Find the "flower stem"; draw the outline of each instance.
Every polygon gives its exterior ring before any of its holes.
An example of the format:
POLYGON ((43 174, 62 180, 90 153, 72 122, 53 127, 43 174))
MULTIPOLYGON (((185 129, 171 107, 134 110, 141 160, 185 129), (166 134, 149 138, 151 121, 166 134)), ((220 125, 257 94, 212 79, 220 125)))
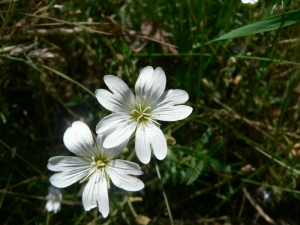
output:
POLYGON ((19 154, 12 148, 5 143, 5 142, 0 139, 0 144, 1 144, 13 153, 11 154, 16 156, 24 162, 34 170, 38 173, 44 178, 46 178, 46 177, 41 171, 28 161, 19 154))
POLYGON ((137 214, 132 205, 129 199, 128 198, 127 196, 127 203, 132 213, 135 218, 137 217, 137 214))
POLYGON ((170 220, 171 224, 174 225, 174 223, 171 211, 169 205, 168 201, 163 185, 159 169, 156 159, 154 159, 155 162, 155 166, 158 178, 160 182, 161 187, 163 194, 163 195, 166 205, 170 220))

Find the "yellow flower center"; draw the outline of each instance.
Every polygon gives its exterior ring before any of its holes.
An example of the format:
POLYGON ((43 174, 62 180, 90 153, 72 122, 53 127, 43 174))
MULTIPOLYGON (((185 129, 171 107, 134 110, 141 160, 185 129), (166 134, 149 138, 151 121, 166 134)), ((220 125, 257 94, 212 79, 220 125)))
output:
POLYGON ((140 105, 142 104, 137 104, 139 105, 133 110, 132 109, 131 115, 132 119, 139 124, 144 123, 149 123, 150 120, 152 122, 159 126, 161 125, 156 121, 151 118, 151 107, 147 107, 140 105))
POLYGON ((137 108, 136 106, 136 109, 132 110, 131 115, 133 120, 137 122, 137 123, 141 123, 145 122, 150 119, 151 113, 151 108, 149 107, 144 107, 140 105, 142 104, 139 104, 137 108))
POLYGON ((96 172, 100 172, 105 179, 106 179, 107 183, 108 190, 110 187, 110 179, 106 171, 106 164, 110 163, 109 162, 108 160, 102 159, 95 159, 94 155, 92 158, 91 167, 91 168, 87 176, 80 181, 81 182, 83 182, 90 178, 91 175, 96 172))
POLYGON ((92 169, 97 169, 101 170, 106 168, 105 167, 108 162, 104 159, 95 159, 95 157, 92 157, 92 161, 91 163, 92 169))

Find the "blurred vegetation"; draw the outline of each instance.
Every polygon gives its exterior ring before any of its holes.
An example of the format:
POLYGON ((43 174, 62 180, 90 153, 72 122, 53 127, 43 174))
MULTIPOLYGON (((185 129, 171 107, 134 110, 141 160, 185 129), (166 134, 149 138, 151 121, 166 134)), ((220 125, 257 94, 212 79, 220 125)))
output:
MULTIPOLYGON (((299 24, 284 27, 272 31, 210 43, 206 43, 242 26, 300 8, 300 0, 271 1, 261 0, 255 5, 245 5, 235 0, 206 1, 202 0, 181 0, 170 2, 162 0, 115 0, 107 1, 25 0, 0 0, 0 143, 1 161, 0 220, 2 224, 146 224, 149 217, 149 224, 171 224, 162 192, 163 185, 176 224, 300 224, 300 188, 298 184, 300 167, 300 125, 299 24), (105 74, 119 75, 132 89, 141 69, 148 65, 162 67, 167 76, 167 89, 185 89, 190 97, 188 104, 194 107, 193 115, 183 121, 162 124, 165 133, 176 139, 176 145, 170 145, 167 159, 158 162, 161 175, 161 182, 155 171, 154 159, 147 165, 141 165, 144 175, 139 178, 146 183, 145 189, 132 194, 113 187, 109 190, 110 200, 110 216, 103 220, 97 208, 85 213, 81 204, 81 184, 76 184, 61 190, 63 195, 62 210, 56 214, 45 211, 46 197, 51 173, 46 167, 48 159, 53 156, 71 154, 65 147, 62 141, 63 133, 75 120, 85 121, 93 131, 100 119, 109 113, 97 101, 93 93, 97 88, 106 88, 102 78, 105 74)), ((127 151, 121 157, 138 162, 134 152, 134 146, 131 142, 127 151)))

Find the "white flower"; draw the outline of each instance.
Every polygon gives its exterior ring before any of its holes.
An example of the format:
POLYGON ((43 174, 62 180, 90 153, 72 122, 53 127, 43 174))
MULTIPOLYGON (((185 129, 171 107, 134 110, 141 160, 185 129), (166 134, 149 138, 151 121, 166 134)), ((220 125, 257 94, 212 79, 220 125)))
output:
POLYGON ((85 123, 78 121, 72 124, 72 126, 67 129, 64 135, 64 144, 69 150, 77 156, 58 156, 50 158, 47 166, 51 171, 60 172, 55 174, 50 177, 50 182, 55 186, 59 188, 64 188, 78 181, 83 182, 88 180, 83 192, 82 197, 83 206, 86 211, 98 206, 100 212, 102 213, 103 217, 106 217, 109 213, 108 188, 110 187, 110 178, 117 187, 130 191, 140 191, 144 186, 143 182, 136 178, 129 175, 141 175, 142 173, 138 164, 123 160, 112 160, 116 156, 123 150, 127 143, 125 142, 114 148, 109 149, 103 148, 103 139, 99 134, 95 142, 94 140, 91 131, 85 123))
POLYGON ((45 207, 48 212, 52 212, 57 213, 61 208, 62 195, 60 191, 61 190, 52 186, 49 186, 48 189, 48 195, 46 197, 47 201, 48 200, 45 206, 45 207))
POLYGON ((105 147, 110 148, 130 139, 131 136, 135 134, 135 147, 136 153, 140 161, 146 164, 150 161, 151 155, 151 146, 155 156, 160 160, 164 159, 167 153, 167 144, 163 133, 159 128, 160 124, 156 120, 167 121, 174 121, 181 120, 187 117, 191 114, 192 110, 191 106, 181 105, 187 101, 189 96, 185 91, 178 89, 164 91, 166 86, 166 77, 164 71, 160 68, 153 69, 149 66, 143 69, 140 73, 135 86, 135 90, 136 96, 134 96, 126 84, 118 77, 111 75, 104 76, 104 81, 108 87, 113 93, 103 89, 96 90, 96 96, 101 105, 114 113, 102 119, 96 127, 96 133, 103 133, 107 134, 103 144, 105 147))
POLYGON ((244 4, 257 4, 258 2, 258 0, 242 0, 240 1, 244 4))

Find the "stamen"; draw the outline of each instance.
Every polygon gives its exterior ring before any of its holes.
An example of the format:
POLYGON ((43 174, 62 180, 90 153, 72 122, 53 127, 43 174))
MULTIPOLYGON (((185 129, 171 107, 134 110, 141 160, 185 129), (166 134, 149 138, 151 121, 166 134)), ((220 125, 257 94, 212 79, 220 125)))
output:
POLYGON ((108 174, 105 173, 105 177, 107 184, 107 188, 110 189, 110 180, 108 174))
POLYGON ((105 168, 106 167, 105 160, 103 163, 102 159, 100 159, 96 161, 94 156, 90 157, 92 158, 91 166, 88 173, 85 177, 80 180, 80 183, 84 182, 90 178, 95 172, 97 173, 101 172, 99 173, 103 174, 101 175, 105 177, 106 173, 105 168))
POLYGON ((131 113, 134 114, 132 119, 136 121, 136 122, 140 122, 146 120, 152 121, 154 123, 159 126, 160 126, 160 124, 154 120, 152 118, 151 120, 151 107, 149 107, 149 106, 143 109, 142 108, 141 104, 139 103, 137 106, 138 109, 133 109, 131 113), (135 117, 136 115, 137 117, 137 118, 135 117), (150 112, 148 112, 149 110, 150 112))
POLYGON ((133 114, 135 112, 139 114, 140 112, 138 110, 135 109, 133 110, 132 111, 133 114))
POLYGON ((145 117, 145 119, 147 119, 159 126, 161 125, 161 124, 154 120, 148 117, 145 117))
POLYGON ((80 180, 80 183, 82 183, 90 178, 91 175, 95 172, 96 168, 95 166, 91 168, 89 172, 84 178, 80 180))
POLYGON ((92 160, 94 161, 91 162, 91 166, 94 166, 98 164, 96 162, 94 156, 92 156, 92 160))
POLYGON ((137 118, 137 121, 139 121, 139 119, 143 117, 143 114, 141 115, 137 118))
POLYGON ((150 109, 148 110, 151 110, 151 107, 146 107, 143 111, 143 114, 146 110, 150 109))

